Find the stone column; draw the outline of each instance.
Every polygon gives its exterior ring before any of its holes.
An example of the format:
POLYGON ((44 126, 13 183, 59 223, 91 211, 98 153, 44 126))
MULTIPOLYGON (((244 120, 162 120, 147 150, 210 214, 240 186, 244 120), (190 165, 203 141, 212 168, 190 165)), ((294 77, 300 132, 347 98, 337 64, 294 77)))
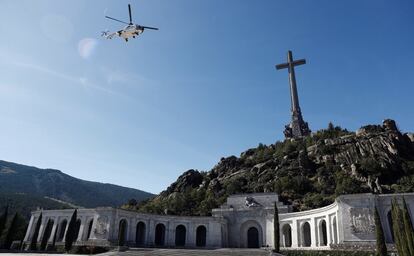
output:
POLYGON ((30 240, 33 227, 34 223, 34 219, 35 219, 33 215, 31 215, 31 216, 27 230, 25 235, 24 242, 29 242, 30 240))
POLYGON ((196 238, 196 233, 195 226, 193 222, 190 222, 188 225, 188 229, 186 233, 187 237, 186 247, 195 247, 196 245, 195 236, 196 238))
POLYGON ((165 245, 168 246, 175 246, 173 239, 172 241, 173 234, 175 230, 172 229, 173 222, 172 224, 171 221, 167 221, 165 227, 166 227, 165 232, 165 245))
POLYGON ((151 219, 148 221, 147 230, 146 245, 151 246, 155 245, 154 244, 155 238, 155 225, 154 220, 151 219))
POLYGON ((136 238, 136 221, 134 217, 130 217, 128 224, 129 223, 128 233, 129 233, 128 237, 128 241, 131 243, 135 244, 136 238))
POLYGON ((51 232, 48 242, 50 243, 54 243, 53 242, 55 236, 56 230, 58 226, 58 222, 57 219, 58 218, 54 219, 54 222, 51 232))
POLYGON ((297 221, 295 218, 292 223, 292 248, 296 248, 299 247, 300 243, 300 234, 297 221))
POLYGON ((47 222, 45 221, 49 219, 44 217, 42 219, 41 225, 39 230, 39 234, 37 240, 37 242, 41 242, 41 240, 43 237, 46 226, 46 224, 47 222))
POLYGON ((310 225, 311 229, 310 231, 311 239, 311 247, 315 248, 316 246, 317 248, 317 234, 316 230, 317 228, 317 224, 314 217, 312 217, 310 221, 310 225))
POLYGON ((331 220, 329 215, 326 215, 325 220, 326 218, 327 236, 327 246, 331 246, 330 245, 332 242, 331 233, 332 235, 331 228, 331 220))
POLYGON ((80 218, 81 222, 81 223, 77 239, 75 240, 78 241, 82 241, 83 239, 85 224, 86 220, 85 218, 87 217, 83 216, 80 218))
POLYGON ((65 228, 64 235, 62 239, 63 243, 65 241, 68 228, 69 227, 70 219, 67 221, 67 224, 65 228))

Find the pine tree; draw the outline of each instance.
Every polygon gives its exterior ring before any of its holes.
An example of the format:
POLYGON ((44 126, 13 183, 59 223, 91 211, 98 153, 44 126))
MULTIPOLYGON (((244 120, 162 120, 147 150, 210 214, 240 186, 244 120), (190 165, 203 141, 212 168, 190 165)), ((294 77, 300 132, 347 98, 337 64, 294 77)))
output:
POLYGON ((275 201, 274 206, 274 242, 274 252, 280 252, 280 239, 279 222, 279 218, 277 204, 275 201))
POLYGON ((0 237, 3 232, 5 228, 7 221, 8 214, 8 210, 9 206, 7 205, 4 212, 0 217, 0 237))
POLYGON ((37 250, 37 241, 41 224, 42 220, 42 214, 41 212, 37 221, 35 229, 32 237, 30 246, 30 250, 37 250))
POLYGON ((12 243, 19 228, 18 215, 19 214, 15 213, 8 229, 6 232, 3 247, 5 249, 10 249, 12 243))
POLYGON ((384 234, 380 218, 378 211, 378 210, 375 206, 375 211, 374 215, 376 231, 376 252, 377 256, 387 256, 387 249, 385 241, 384 234))
POLYGON ((404 226, 404 230, 405 238, 410 255, 414 255, 414 232, 407 205, 405 200, 403 197, 403 203, 402 214, 404 226))
POLYGON ((65 240, 65 250, 67 251, 71 250, 73 243, 76 239, 76 229, 77 213, 77 209, 75 209, 75 210, 73 213, 68 226, 66 235, 65 240))

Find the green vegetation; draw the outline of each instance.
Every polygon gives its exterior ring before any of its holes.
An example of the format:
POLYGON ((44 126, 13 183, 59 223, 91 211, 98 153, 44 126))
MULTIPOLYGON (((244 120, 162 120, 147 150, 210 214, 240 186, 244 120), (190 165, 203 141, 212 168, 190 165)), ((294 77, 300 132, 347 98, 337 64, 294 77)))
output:
POLYGON ((76 239, 77 229, 76 225, 77 217, 77 210, 76 208, 72 215, 69 223, 68 226, 65 238, 65 251, 69 252, 72 248, 73 243, 76 239))
POLYGON ((380 218, 377 207, 375 207, 374 217, 375 221, 376 235, 376 256, 387 256, 387 248, 386 246, 384 234, 380 218))
POLYGON ((8 214, 8 210, 9 206, 7 205, 5 208, 5 209, 2 215, 0 215, 0 237, 3 232, 5 228, 7 221, 8 214))
POLYGON ((402 213, 404 225, 404 233, 406 238, 406 242, 408 246, 409 252, 412 254, 410 255, 414 255, 414 231, 407 205, 405 200, 403 197, 403 202, 402 213))
POLYGON ((413 228, 408 211, 407 205, 404 199, 402 203, 402 208, 395 198, 392 203, 392 211, 391 209, 393 223, 392 224, 393 232, 395 241, 395 245, 400 256, 409 256, 414 255, 414 232, 413 228))
POLYGON ((280 251, 280 240, 279 223, 279 216, 278 211, 277 204, 275 201, 274 206, 274 219, 273 224, 274 228, 274 232, 273 236, 274 240, 274 252, 279 253, 280 251))
POLYGON ((46 250, 46 248, 49 238, 50 238, 53 226, 53 221, 50 219, 49 219, 46 225, 45 232, 44 230, 40 246, 40 250, 42 251, 46 250))
POLYGON ((42 213, 40 213, 39 218, 37 220, 35 228, 33 235, 31 239, 30 248, 30 250, 37 250, 37 241, 39 234, 41 224, 42 220, 42 213))
POLYGON ((294 211, 302 211, 321 207, 331 204, 339 195, 359 193, 389 193, 414 192, 414 144, 397 130, 390 130, 389 126, 366 126, 357 134, 330 123, 328 127, 302 139, 280 141, 270 145, 261 144, 242 153, 239 157, 233 156, 222 158, 218 164, 208 172, 202 172, 191 170, 185 172, 172 184, 168 188, 155 198, 141 202, 131 200, 121 207, 126 209, 149 213, 183 215, 194 215, 207 216, 211 214, 211 209, 218 207, 223 204, 228 196, 233 194, 246 193, 277 192, 282 202, 292 205, 294 211))
MULTIPOLYGON (((0 208, 6 205, 2 199, 2 195, 7 194, 8 199, 14 199, 13 204, 19 204, 19 208, 25 208, 24 203, 19 203, 24 196, 28 198, 23 200, 31 206, 30 200, 34 198, 39 204, 35 205, 46 210, 50 205, 57 206, 58 200, 60 200, 60 205, 66 204, 71 204, 75 206, 89 207, 108 206, 118 207, 123 203, 125 198, 134 198, 139 201, 152 197, 153 195, 149 193, 135 189, 108 184, 87 181, 75 178, 63 173, 59 170, 47 169, 42 169, 13 163, 4 161, 0 161, 0 208)), ((28 212, 26 207, 21 213, 26 216, 28 212)))
POLYGON ((28 221, 31 215, 31 212, 36 210, 40 207, 45 210, 52 209, 63 209, 74 208, 67 204, 60 202, 47 198, 28 194, 18 193, 0 193, 0 207, 4 207, 9 204, 9 214, 11 215, 17 212, 23 216, 28 221))
POLYGON ((7 228, 4 232, 0 240, 1 240, 1 248, 6 249, 10 249, 12 242, 16 240, 23 240, 26 230, 27 225, 25 220, 20 214, 16 213, 15 213, 9 224, 7 228))

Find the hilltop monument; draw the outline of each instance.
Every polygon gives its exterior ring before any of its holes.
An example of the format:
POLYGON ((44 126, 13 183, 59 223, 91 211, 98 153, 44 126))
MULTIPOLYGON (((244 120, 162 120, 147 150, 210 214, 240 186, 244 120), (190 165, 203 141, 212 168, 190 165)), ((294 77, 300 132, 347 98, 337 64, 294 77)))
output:
POLYGON ((309 135, 311 131, 308 126, 308 123, 304 121, 302 115, 301 110, 299 104, 299 100, 296 83, 295 72, 294 67, 299 65, 306 64, 306 60, 304 59, 297 60, 293 60, 292 51, 288 50, 287 63, 284 63, 276 65, 276 70, 287 68, 289 75, 290 90, 291 102, 291 107, 292 119, 290 124, 286 125, 284 132, 285 138, 298 138, 309 135))

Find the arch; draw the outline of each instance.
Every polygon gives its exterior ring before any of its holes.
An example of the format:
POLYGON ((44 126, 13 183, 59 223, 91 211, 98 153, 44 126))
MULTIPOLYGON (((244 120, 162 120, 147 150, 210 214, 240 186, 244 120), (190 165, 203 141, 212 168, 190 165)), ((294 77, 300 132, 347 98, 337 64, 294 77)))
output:
POLYGON ((319 230, 319 246, 327 246, 327 229, 326 222, 323 218, 319 223, 318 232, 319 230))
POLYGON ((92 218, 89 222, 88 228, 85 240, 89 240, 89 239, 91 235, 93 224, 93 220, 92 218))
POLYGON ((332 238, 333 244, 337 244, 338 242, 337 224, 336 220, 336 216, 334 216, 332 222, 332 238))
POLYGON ((263 244, 263 230, 261 226, 257 221, 253 220, 248 220, 241 225, 240 232, 240 247, 243 248, 247 248, 250 246, 255 246, 261 247, 263 244), (258 246, 255 241, 254 241, 257 237, 258 242, 258 246), (249 243, 249 233, 250 234, 250 245, 249 243), (254 227, 256 230, 250 228, 254 227))
POLYGON ((76 242, 78 239, 81 225, 81 221, 82 220, 78 219, 77 220, 75 223, 75 234, 74 232, 75 236, 74 235, 75 239, 74 241, 76 242))
POLYGON ((57 242, 63 241, 63 237, 64 238, 67 226, 67 220, 65 219, 63 220, 62 220, 60 225, 59 226, 59 230, 57 234, 58 234, 57 238, 57 242))
POLYGON ((163 246, 165 242, 165 225, 161 223, 160 223, 156 225, 155 234, 155 245, 158 246, 163 246))
POLYGON ((186 227, 183 225, 179 225, 176 227, 175 240, 175 245, 179 247, 181 247, 185 246, 186 240, 186 227))
POLYGON ((282 232, 283 246, 286 247, 291 247, 292 245, 292 230, 290 224, 284 224, 282 228, 282 232))
POLYGON ((137 223, 136 230, 136 245, 138 246, 142 245, 141 246, 145 244, 145 238, 146 226, 144 222, 141 221, 137 223))
POLYGON ((42 251, 46 250, 47 244, 52 232, 52 229, 54 224, 54 220, 50 219, 49 219, 43 233, 43 236, 41 241, 40 250, 42 251))
POLYGON ((388 227, 390 232, 390 238, 392 240, 388 242, 394 243, 394 238, 393 223, 391 210, 389 210, 387 214, 388 227))
POLYGON ((250 227, 247 232, 247 247, 250 248, 258 248, 260 247, 259 240, 259 232, 257 228, 255 227, 250 227))
POLYGON ((121 219, 119 223, 118 236, 118 245, 120 246, 124 246, 126 242, 127 236, 127 221, 125 219, 121 219))
POLYGON ((311 230, 309 222, 304 222, 301 228, 302 237, 301 235, 302 241, 302 246, 305 247, 310 247, 311 245, 311 230))
POLYGON ((207 231, 205 226, 203 225, 201 225, 197 227, 196 232, 196 246, 199 247, 205 247, 206 245, 206 235, 207 231))

